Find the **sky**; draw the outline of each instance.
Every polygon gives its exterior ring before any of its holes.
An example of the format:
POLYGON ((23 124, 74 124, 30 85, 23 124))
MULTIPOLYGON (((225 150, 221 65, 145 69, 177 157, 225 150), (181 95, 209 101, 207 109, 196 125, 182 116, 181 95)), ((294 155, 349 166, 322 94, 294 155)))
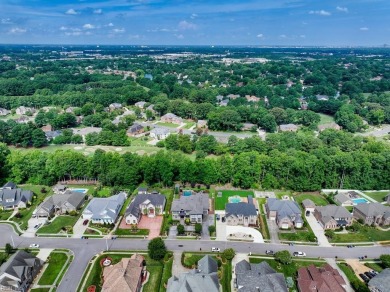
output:
POLYGON ((390 43, 390 0, 384 0, 169 0, 40 0, 0 0, 0 44, 82 44, 105 45, 235 45, 244 46, 248 45, 261 46, 283 45, 290 46, 379 46, 390 43))

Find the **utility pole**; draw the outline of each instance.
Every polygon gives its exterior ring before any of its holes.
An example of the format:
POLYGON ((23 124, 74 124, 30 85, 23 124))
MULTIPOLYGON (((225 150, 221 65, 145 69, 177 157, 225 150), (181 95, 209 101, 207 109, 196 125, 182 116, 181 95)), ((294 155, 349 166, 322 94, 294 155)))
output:
POLYGON ((106 237, 106 251, 108 251, 108 241, 106 237))
POLYGON ((15 245, 12 234, 11 237, 12 247, 15 248, 15 245))

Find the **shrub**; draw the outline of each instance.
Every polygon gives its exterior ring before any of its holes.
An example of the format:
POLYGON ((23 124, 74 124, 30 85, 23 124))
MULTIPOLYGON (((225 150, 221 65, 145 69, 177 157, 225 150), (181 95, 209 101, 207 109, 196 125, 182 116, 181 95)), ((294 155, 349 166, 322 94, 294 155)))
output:
POLYGON ((292 261, 292 257, 289 251, 288 250, 284 250, 275 253, 275 260, 281 263, 286 265, 291 263, 292 261))
POLYGON ((223 257, 228 260, 229 260, 229 261, 233 259, 235 255, 235 251, 231 248, 227 249, 225 249, 223 253, 223 257))
POLYGON ((195 233, 200 234, 202 233, 202 224, 198 223, 196 223, 195 226, 195 233))
POLYGON ((208 230, 210 234, 210 235, 216 231, 216 229, 214 225, 210 225, 208 228, 208 230))
POLYGON ((148 253, 151 259, 158 260, 160 260, 164 258, 167 252, 167 250, 164 241, 160 238, 159 237, 151 240, 148 245, 148 253))
POLYGON ((185 228, 182 224, 178 224, 180 225, 177 225, 177 231, 178 235, 183 235, 185 232, 185 228))

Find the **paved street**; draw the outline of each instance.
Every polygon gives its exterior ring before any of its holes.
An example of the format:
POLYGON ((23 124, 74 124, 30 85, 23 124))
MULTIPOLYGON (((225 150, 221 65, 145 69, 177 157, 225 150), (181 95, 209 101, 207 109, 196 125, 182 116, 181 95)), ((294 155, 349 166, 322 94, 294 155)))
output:
MULTIPOLYGON (((199 240, 165 240, 168 250, 181 252, 184 251, 199 251, 200 247, 204 251, 211 250, 211 247, 218 247, 222 250, 226 248, 232 248, 238 253, 249 253, 264 254, 267 249, 271 249, 275 251, 283 250, 296 251, 305 251, 308 257, 316 257, 331 258, 337 256, 340 258, 357 258, 366 254, 368 258, 376 258, 382 254, 390 254, 390 247, 376 246, 357 247, 350 249, 343 247, 293 246, 281 244, 272 244, 257 243, 209 241, 199 240)), ((88 263, 92 257, 102 251, 106 250, 106 239, 91 239, 85 240, 73 238, 33 238, 19 237, 13 230, 11 226, 4 224, 0 224, 0 232, 2 235, 0 239, 0 246, 4 246, 7 243, 11 242, 11 234, 17 248, 26 248, 32 243, 38 243, 43 248, 64 248, 73 250, 75 257, 57 290, 59 292, 72 292, 76 291, 79 282, 88 263)), ((107 240, 109 250, 147 250, 148 240, 142 239, 118 239, 116 240, 107 240)))

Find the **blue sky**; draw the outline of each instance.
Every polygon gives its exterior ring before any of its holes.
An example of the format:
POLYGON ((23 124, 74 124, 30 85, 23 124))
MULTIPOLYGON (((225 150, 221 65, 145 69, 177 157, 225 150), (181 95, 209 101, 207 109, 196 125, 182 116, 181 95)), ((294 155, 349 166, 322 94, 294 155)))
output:
POLYGON ((0 0, 0 43, 43 44, 102 44, 147 45, 319 45, 338 46, 377 45, 390 44, 390 0, 219 0, 173 0, 169 1, 159 0, 52 0, 0 0))

